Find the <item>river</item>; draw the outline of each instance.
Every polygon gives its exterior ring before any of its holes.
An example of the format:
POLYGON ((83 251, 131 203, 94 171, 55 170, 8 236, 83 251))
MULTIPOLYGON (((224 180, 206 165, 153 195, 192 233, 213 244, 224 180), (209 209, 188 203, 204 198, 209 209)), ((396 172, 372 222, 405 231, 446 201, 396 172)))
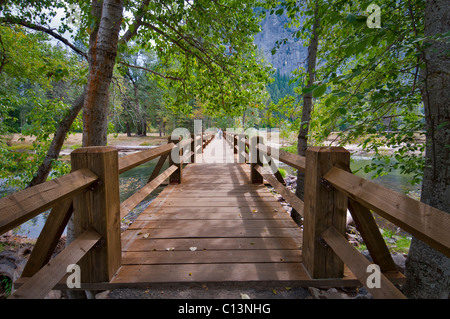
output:
MULTIPOLYGON (((159 158, 155 159, 121 174, 119 177, 120 197, 121 202, 133 194, 145 185, 159 158)), ((13 230, 14 234, 23 236, 27 236, 30 238, 37 238, 39 235, 41 230, 47 219, 49 212, 49 210, 31 219, 13 230)), ((164 187, 159 187, 149 195, 143 202, 149 203, 153 199, 162 191, 164 187)), ((10 193, 14 190, 8 189, 10 190, 2 190, 3 193, 10 193)), ((167 161, 161 171, 165 170, 168 166, 167 161)))
MULTIPOLYGON (((124 173, 119 176, 120 194, 120 198, 121 202, 133 194, 146 184, 149 176, 157 163, 158 158, 147 163, 132 169, 124 173)), ((376 183, 400 193, 413 192, 417 198, 420 193, 420 185, 412 186, 410 182, 412 176, 400 174, 399 170, 390 172, 389 174, 373 180, 371 179, 372 173, 365 174, 362 168, 355 174, 370 180, 376 183)), ((31 238, 37 238, 47 218, 49 211, 39 215, 18 227, 13 232, 18 235, 27 236, 31 238)), ((351 168, 353 172, 371 163, 371 158, 362 156, 352 156, 351 168)), ((147 204, 161 192, 164 187, 158 187, 149 197, 144 200, 147 204)), ((1 192, 6 193, 12 192, 12 190, 2 189, 1 192)), ((293 173, 287 167, 282 166, 288 170, 288 174, 293 173)), ((166 163, 162 170, 167 168, 169 164, 166 163)))

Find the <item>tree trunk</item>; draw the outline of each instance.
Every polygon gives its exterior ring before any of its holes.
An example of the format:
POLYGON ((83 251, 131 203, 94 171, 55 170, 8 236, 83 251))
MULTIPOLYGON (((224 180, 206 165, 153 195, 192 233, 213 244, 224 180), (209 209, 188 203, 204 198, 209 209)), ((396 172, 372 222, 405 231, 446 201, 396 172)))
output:
MULTIPOLYGON (((427 130, 426 135, 426 152, 425 157, 426 163, 424 171, 421 198, 422 202, 446 212, 450 214, 450 167, 448 163, 450 159, 449 145, 450 137, 450 60, 445 53, 450 51, 450 42, 426 40, 432 45, 424 49, 423 56, 425 67, 420 73, 424 80, 421 84, 421 90, 424 106, 427 130)), ((413 238, 406 263, 406 271, 407 281, 404 292, 408 298, 448 298, 450 291, 450 258, 438 252, 416 238, 413 238)), ((425 36, 431 36, 450 31, 450 21, 449 17, 450 5, 449 0, 431 0, 426 2, 425 19, 425 36)))
POLYGON ((107 142, 107 129, 109 98, 109 89, 112 78, 113 70, 117 53, 117 45, 119 36, 119 32, 122 20, 123 4, 123 0, 105 0, 102 2, 93 1, 93 9, 97 15, 101 4, 101 12, 98 28, 96 32, 91 34, 89 49, 89 74, 86 97, 84 102, 83 123, 83 146, 104 146, 107 142))
POLYGON ((125 122, 126 130, 127 137, 131 137, 131 133, 129 123, 128 121, 125 122))
POLYGON ((51 170, 52 165, 53 161, 57 159, 71 126, 82 108, 84 103, 85 95, 86 91, 84 90, 83 94, 78 97, 72 105, 71 108, 66 116, 59 124, 52 141, 48 151, 42 163, 39 167, 35 175, 27 187, 31 187, 46 181, 51 170))
MULTIPOLYGON (((307 71, 308 77, 307 86, 308 88, 313 85, 315 78, 316 61, 319 38, 318 37, 320 22, 318 11, 319 7, 318 1, 315 2, 314 17, 314 22, 310 41, 308 49, 307 71)), ((303 96, 303 103, 301 123, 297 142, 298 154, 302 156, 306 155, 307 144, 308 140, 309 124, 313 107, 312 93, 305 93, 303 96)), ((297 185, 295 194, 301 199, 304 200, 304 185, 305 175, 299 170, 297 174, 297 185)), ((301 224, 301 216, 293 208, 291 215, 294 220, 297 224, 301 224)))

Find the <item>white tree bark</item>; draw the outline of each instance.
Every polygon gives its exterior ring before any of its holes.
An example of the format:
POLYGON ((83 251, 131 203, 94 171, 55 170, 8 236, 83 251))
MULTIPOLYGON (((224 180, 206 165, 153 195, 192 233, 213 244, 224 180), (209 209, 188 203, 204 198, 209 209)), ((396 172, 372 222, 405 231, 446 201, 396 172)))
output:
POLYGON ((91 36, 89 50, 89 74, 86 97, 84 102, 83 117, 83 146, 105 146, 107 142, 108 107, 109 105, 109 88, 111 83, 113 71, 117 54, 117 47, 123 12, 123 0, 105 0, 102 2, 95 0, 92 3, 94 16, 100 19, 97 30, 91 36))

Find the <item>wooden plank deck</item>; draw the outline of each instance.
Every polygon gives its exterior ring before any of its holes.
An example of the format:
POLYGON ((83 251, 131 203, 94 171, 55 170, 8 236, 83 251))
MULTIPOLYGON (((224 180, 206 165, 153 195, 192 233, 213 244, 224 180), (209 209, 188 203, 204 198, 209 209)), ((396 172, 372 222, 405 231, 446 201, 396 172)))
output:
POLYGON ((344 279, 312 280, 302 265, 302 232, 286 212, 283 207, 264 185, 250 184, 250 168, 248 164, 229 163, 234 159, 230 146, 223 140, 214 139, 205 150, 205 163, 188 164, 183 171, 182 184, 168 185, 151 204, 122 235, 122 265, 109 284, 113 286, 147 286, 196 283, 222 283, 255 285, 320 286, 329 285, 333 286, 360 285, 354 275, 346 268, 344 279))

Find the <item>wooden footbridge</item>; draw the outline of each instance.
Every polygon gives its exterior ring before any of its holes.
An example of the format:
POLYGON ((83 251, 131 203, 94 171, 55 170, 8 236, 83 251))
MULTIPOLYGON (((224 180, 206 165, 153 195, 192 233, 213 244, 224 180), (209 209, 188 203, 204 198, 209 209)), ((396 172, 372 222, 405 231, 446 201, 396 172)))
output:
POLYGON ((171 141, 167 144, 119 158, 114 147, 91 147, 78 149, 71 153, 72 173, 0 199, 0 233, 4 233, 47 210, 51 211, 21 277, 14 284, 16 289, 10 298, 43 298, 50 289, 72 289, 99 290, 129 287, 225 283, 249 286, 328 286, 332 287, 365 285, 375 298, 405 298, 395 284, 403 283, 405 278, 396 268, 372 215, 373 211, 445 254, 450 256, 450 215, 354 175, 349 170, 350 153, 343 148, 329 147, 310 147, 305 158, 271 148, 258 136, 250 138, 241 134, 226 134, 222 140, 208 133, 171 141), (157 157, 158 162, 146 185, 120 204, 118 175, 157 157), (345 235, 347 208, 351 214, 374 261, 381 271, 379 277, 380 288, 371 286, 374 271, 369 261, 348 242, 345 235), (273 165, 263 165, 265 160, 270 164, 281 161, 305 173, 305 202, 301 200, 286 188, 279 173, 273 165), (167 186, 125 231, 120 232, 120 220, 165 181, 167 186), (52 258, 55 247, 71 217, 75 238, 62 252, 52 258), (297 225, 265 185, 270 184, 302 217, 301 226, 297 225), (68 285, 72 273, 74 264, 80 266, 81 286, 68 285), (164 161, 169 161, 169 167, 161 173, 164 161))

